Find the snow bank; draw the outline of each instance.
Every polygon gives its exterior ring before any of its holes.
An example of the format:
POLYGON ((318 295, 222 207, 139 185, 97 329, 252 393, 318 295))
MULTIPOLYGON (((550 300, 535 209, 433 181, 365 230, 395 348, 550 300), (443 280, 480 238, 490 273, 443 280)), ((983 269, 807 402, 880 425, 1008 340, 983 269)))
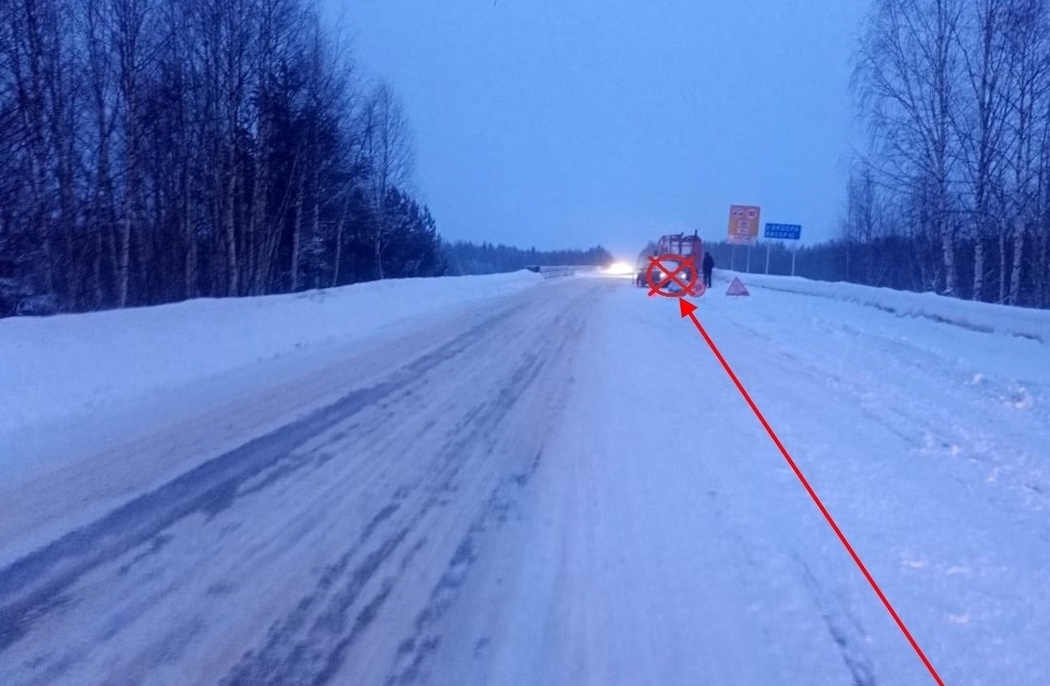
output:
POLYGON ((504 295, 542 283, 542 276, 524 271, 503 275, 377 281, 328 290, 252 298, 200 299, 162 306, 40 318, 12 318, 0 320, 0 435, 42 420, 91 409, 101 403, 133 399, 161 389, 170 388, 322 344, 353 342, 382 328, 445 308, 504 295))
POLYGON ((749 274, 721 270, 722 278, 740 277, 750 287, 822 297, 871 307, 903 317, 919 317, 980 332, 1005 334, 1035 340, 1050 346, 1050 311, 1005 306, 993 304, 960 300, 931 293, 916 293, 841 282, 825 282, 796 277, 749 274))

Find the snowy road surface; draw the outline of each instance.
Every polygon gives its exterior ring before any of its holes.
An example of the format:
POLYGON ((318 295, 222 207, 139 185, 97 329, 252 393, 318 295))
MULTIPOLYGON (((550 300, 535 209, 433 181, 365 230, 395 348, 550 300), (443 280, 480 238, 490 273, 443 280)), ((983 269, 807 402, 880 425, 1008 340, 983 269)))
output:
MULTIPOLYGON (((259 364, 235 397, 173 408, 106 444, 72 442, 35 471, 22 468, 0 483, 0 684, 377 684, 505 685, 836 684, 860 686, 934 683, 693 328, 678 318, 676 302, 652 299, 621 281, 579 278, 534 286, 365 339, 260 382, 269 366, 259 364)), ((700 301, 699 316, 948 684, 1049 684, 1050 619, 1050 341, 981 332, 824 297, 756 288, 747 300, 708 295, 700 301)))

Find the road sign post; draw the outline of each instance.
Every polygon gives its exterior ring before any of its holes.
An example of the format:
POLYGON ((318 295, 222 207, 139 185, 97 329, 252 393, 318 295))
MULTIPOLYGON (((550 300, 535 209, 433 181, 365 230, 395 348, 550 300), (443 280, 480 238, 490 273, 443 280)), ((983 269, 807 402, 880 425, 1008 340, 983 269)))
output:
MULTIPOLYGON (((795 276, 795 270, 797 247, 797 243, 800 239, 802 225, 788 224, 765 223, 764 238, 770 239, 791 240, 795 242, 792 252, 792 268, 791 275, 795 276)), ((769 274, 769 252, 772 246, 767 246, 767 260, 766 273, 769 274)))

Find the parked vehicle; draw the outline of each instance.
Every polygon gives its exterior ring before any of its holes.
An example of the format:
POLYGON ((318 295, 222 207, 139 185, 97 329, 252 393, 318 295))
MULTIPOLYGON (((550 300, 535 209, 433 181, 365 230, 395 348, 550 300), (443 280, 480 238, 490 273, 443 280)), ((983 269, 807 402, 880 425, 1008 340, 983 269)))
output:
POLYGON ((662 258, 658 267, 652 268, 651 276, 654 284, 658 284, 666 275, 664 268, 674 270, 674 279, 660 289, 666 292, 679 292, 684 289, 678 283, 689 285, 687 295, 700 296, 705 289, 700 273, 704 255, 702 240, 695 231, 691 236, 681 233, 664 235, 658 240, 655 252, 639 266, 635 281, 637 286, 649 288, 649 276, 651 265, 651 259, 662 258), (668 259, 668 255, 675 256, 668 259))

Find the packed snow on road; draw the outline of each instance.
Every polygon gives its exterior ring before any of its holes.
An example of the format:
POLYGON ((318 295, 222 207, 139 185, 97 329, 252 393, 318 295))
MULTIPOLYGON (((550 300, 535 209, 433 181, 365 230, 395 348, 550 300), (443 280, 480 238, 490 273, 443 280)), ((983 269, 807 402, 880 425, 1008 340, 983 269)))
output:
MULTIPOLYGON (((860 686, 933 683, 933 678, 677 302, 600 273, 554 278, 525 272, 500 276, 402 280, 265 298, 210 300, 112 312, 0 321, 0 684, 376 684, 504 685, 833 684, 860 686)), ((721 271, 695 312, 946 684, 1050 684, 1050 313, 848 285, 742 275, 750 296, 724 296, 730 274, 721 271)))

